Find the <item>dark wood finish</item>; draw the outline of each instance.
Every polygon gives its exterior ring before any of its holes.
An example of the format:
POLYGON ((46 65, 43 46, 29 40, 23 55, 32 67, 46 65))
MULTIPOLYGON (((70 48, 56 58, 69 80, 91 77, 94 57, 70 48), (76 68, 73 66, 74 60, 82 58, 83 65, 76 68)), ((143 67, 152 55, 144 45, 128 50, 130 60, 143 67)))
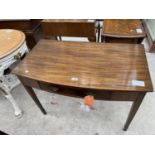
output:
POLYGON ((43 36, 42 30, 41 27, 41 21, 43 20, 39 19, 32 19, 28 20, 1 20, 0 23, 0 29, 16 29, 24 32, 26 36, 26 38, 27 44, 30 49, 32 49, 36 44, 43 36))
MULTIPOLYGON (((112 44, 106 43, 102 44, 98 43, 90 43, 68 42, 60 42, 48 40, 41 40, 33 49, 23 61, 12 71, 19 77, 25 87, 32 87, 40 89, 47 91, 69 96, 82 97, 90 93, 94 95, 95 99, 113 100, 124 101, 135 101, 140 98, 139 93, 144 93, 153 91, 152 85, 150 77, 147 63, 143 45, 133 44, 124 44, 124 46, 121 44, 112 44), (132 80, 137 80, 144 81, 145 85, 144 87, 132 85, 132 80), (78 78, 78 80, 74 79, 78 78)), ((128 127, 134 115, 135 108, 132 108, 131 113, 127 122, 125 129, 128 127)))
MULTIPOLYGON (((26 88, 25 89, 27 92, 32 98, 36 104, 43 114, 47 114, 45 110, 38 99, 33 89, 31 89, 33 88, 28 86, 24 84, 22 85, 26 88)), ((23 77, 19 77, 20 80, 23 84, 22 78, 23 77)))
POLYGON ((109 19, 105 20, 104 21, 102 35, 102 41, 114 43, 141 43, 145 36, 145 32, 143 27, 141 21, 137 19, 119 19, 107 20, 109 19), (142 33, 137 33, 137 30, 135 29, 141 29, 142 31, 142 33))
POLYGON ((89 21, 91 20, 81 19, 64 19, 66 20, 60 19, 46 19, 42 21, 42 28, 44 33, 44 37, 51 36, 60 36, 77 37, 89 37, 87 38, 91 41, 96 41, 96 33, 95 24, 95 20, 89 21))
POLYGON ((84 88, 101 89, 107 90, 138 91, 152 91, 152 86, 147 63, 143 45, 138 45, 126 44, 125 43, 123 47, 122 44, 108 44, 92 43, 70 42, 62 42, 47 40, 41 40, 37 45, 27 57, 14 71, 18 75, 24 76, 49 83, 58 84, 68 86, 84 88), (132 85, 132 80, 139 80, 145 82, 145 87, 138 87, 132 85), (77 81, 71 81, 72 76, 77 76, 79 80, 77 81), (26 75, 25 70, 29 71, 26 75))
POLYGON ((82 98, 87 95, 90 94, 94 95, 95 99, 105 100, 120 101, 132 101, 136 100, 138 93, 134 92, 130 92, 116 91, 118 92, 113 91, 99 90, 95 90, 87 88, 83 88, 83 89, 75 87, 66 86, 49 83, 32 79, 26 77, 20 76, 19 75, 19 79, 22 81, 23 85, 24 85, 35 88, 50 92, 55 93, 62 95, 76 97, 82 98))
POLYGON ((126 122, 123 129, 125 132, 127 130, 130 124, 134 117, 140 106, 142 102, 144 97, 145 97, 146 92, 140 92, 136 99, 132 105, 131 110, 130 108, 130 113, 129 114, 126 122))

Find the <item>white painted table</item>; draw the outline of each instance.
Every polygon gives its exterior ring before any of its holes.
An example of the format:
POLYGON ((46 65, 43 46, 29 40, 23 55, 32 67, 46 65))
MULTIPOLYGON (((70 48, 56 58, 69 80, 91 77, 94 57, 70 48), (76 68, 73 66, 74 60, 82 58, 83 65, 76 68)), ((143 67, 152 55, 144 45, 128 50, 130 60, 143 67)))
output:
POLYGON ((8 29, 1 29, 0 32, 0 94, 4 95, 10 102, 12 105, 14 109, 15 116, 20 117, 22 116, 22 111, 19 107, 17 103, 15 101, 11 93, 11 90, 17 86, 20 83, 16 76, 12 74, 9 74, 5 75, 5 71, 13 64, 18 61, 27 53, 28 53, 28 49, 25 42, 25 34, 20 31, 8 29))

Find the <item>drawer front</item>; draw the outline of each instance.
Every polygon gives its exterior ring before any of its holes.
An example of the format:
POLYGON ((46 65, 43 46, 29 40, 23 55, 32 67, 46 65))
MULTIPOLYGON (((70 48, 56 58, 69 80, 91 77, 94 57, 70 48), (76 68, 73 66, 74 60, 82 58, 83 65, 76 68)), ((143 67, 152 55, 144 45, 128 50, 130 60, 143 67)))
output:
POLYGON ((50 92, 59 94, 69 96, 77 97, 81 97, 85 96, 85 93, 87 93, 76 89, 75 89, 64 86, 60 86, 46 83, 40 82, 39 83, 40 89, 50 92))
POLYGON ((46 91, 50 92, 67 96, 76 97, 80 97, 82 98, 86 96, 87 95, 93 95, 95 99, 105 100, 122 101, 132 101, 136 100, 136 99, 139 94, 139 92, 134 92, 112 91, 97 90, 93 90, 82 88, 77 88, 66 86, 64 86, 52 84, 47 83, 34 80, 22 77, 22 81, 25 85, 36 88, 46 91))
POLYGON ((46 83, 40 82, 39 83, 40 89, 50 92, 51 92, 67 96, 78 97, 82 97, 82 98, 87 95, 92 95, 96 98, 94 99, 100 99, 109 100, 111 97, 112 92, 108 91, 100 91, 85 89, 80 88, 76 88, 65 86, 60 86, 46 83))

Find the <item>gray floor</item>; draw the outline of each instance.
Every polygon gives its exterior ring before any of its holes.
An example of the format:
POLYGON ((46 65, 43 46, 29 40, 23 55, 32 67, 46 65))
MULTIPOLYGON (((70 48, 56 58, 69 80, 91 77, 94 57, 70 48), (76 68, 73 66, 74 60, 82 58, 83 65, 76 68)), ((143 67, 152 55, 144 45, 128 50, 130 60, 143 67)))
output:
MULTIPOLYGON (((126 132, 122 131, 123 124, 124 124, 131 106, 131 102, 122 102, 100 101, 95 101, 95 110, 89 112, 85 112, 80 109, 80 105, 83 100, 81 99, 73 98, 57 95, 55 95, 58 104, 51 104, 50 102, 52 99, 53 94, 37 90, 35 90, 37 94, 44 106, 48 113, 47 115, 43 115, 38 109, 32 100, 29 96, 25 91, 22 84, 13 90, 13 96, 15 97, 16 101, 24 111, 24 116, 20 119, 14 118, 12 106, 4 97, 0 96, 0 130, 4 131, 10 134, 124 134, 155 134, 155 92, 147 94, 139 110, 130 127, 126 132)), ((155 87, 155 53, 146 53, 150 70, 152 81, 155 87)), ((147 51, 147 43, 145 47, 147 51)))

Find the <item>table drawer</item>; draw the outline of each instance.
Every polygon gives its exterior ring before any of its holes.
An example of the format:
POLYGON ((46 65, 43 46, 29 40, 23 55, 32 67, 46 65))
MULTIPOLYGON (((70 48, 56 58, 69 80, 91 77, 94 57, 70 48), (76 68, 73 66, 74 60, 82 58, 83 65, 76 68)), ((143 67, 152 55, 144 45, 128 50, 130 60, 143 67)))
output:
POLYGON ((76 89, 66 86, 62 86, 51 84, 46 83, 42 82, 39 82, 40 89, 50 92, 51 92, 64 95, 78 97, 82 97, 86 95, 86 92, 79 90, 81 89, 76 89))
POLYGON ((108 91, 99 91, 93 90, 82 88, 77 88, 66 86, 55 85, 42 82, 39 82, 40 89, 50 92, 51 92, 67 96, 78 97, 83 97, 87 95, 95 95, 93 96, 97 99, 102 99, 109 100, 111 97, 112 92, 108 91))

